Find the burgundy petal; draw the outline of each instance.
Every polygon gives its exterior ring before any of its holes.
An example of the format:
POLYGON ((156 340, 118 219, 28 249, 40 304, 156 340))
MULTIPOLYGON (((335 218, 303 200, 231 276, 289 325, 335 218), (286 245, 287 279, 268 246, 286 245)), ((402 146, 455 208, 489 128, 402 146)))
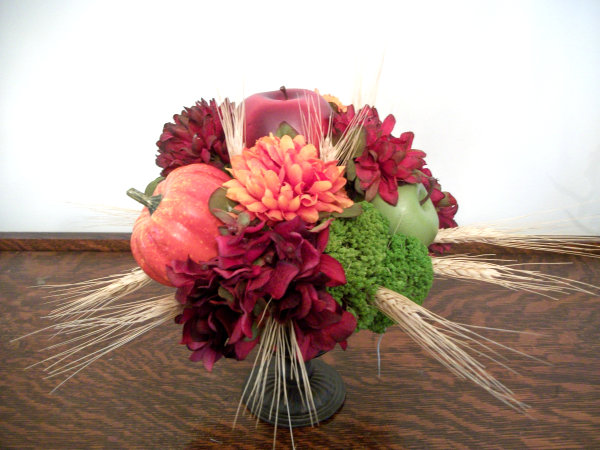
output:
POLYGON ((340 262, 331 256, 327 254, 322 254, 321 257, 319 269, 323 273, 330 279, 326 284, 326 286, 331 287, 346 284, 346 280, 345 273, 344 269, 340 262))
POLYGON ((299 270, 297 266, 286 261, 278 261, 272 276, 266 287, 266 291, 275 299, 279 299, 282 298, 288 288, 289 284, 294 278, 298 274, 299 270))

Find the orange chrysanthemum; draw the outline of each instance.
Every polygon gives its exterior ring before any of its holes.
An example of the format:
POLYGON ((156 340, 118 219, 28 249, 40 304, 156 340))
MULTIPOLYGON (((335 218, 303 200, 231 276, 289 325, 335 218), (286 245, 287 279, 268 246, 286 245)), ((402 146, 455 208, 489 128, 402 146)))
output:
POLYGON ((241 155, 233 156, 231 160, 233 179, 222 185, 227 188, 227 197, 239 203, 241 207, 253 213, 262 220, 273 221, 290 220, 297 216, 309 223, 317 222, 320 212, 341 212, 353 204, 344 190, 346 180, 343 176, 345 167, 336 165, 336 161, 325 162, 319 159, 317 150, 312 144, 307 145, 304 136, 298 135, 293 139, 285 134, 281 139, 272 135, 259 139, 254 147, 243 150, 241 155))

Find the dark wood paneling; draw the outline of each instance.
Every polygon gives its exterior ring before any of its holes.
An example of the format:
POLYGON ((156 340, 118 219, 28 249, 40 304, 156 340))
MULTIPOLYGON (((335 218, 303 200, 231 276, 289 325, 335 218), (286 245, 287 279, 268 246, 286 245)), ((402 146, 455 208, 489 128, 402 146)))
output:
POLYGON ((0 251, 98 251, 121 252, 130 250, 129 241, 130 237, 130 233, 18 233, 0 232, 0 251))
MULTIPOLYGON (((347 352, 337 349, 322 357, 340 372, 348 389, 345 405, 332 419, 315 428, 295 429, 294 436, 297 448, 600 448, 600 297, 581 294, 565 296, 558 301, 474 283, 437 280, 425 306, 442 316, 467 324, 514 329, 538 334, 487 333, 491 337, 552 364, 548 365, 511 355, 507 363, 520 372, 520 376, 490 363, 490 370, 532 408, 529 417, 513 411, 467 381, 457 379, 427 355, 398 329, 390 329, 381 344, 381 376, 377 377, 376 335, 363 331, 350 338, 347 352)), ((168 323, 93 364, 53 394, 48 394, 59 380, 43 378, 41 368, 23 369, 49 355, 38 350, 52 342, 38 334, 12 343, 11 339, 41 328, 49 323, 41 318, 52 307, 34 285, 75 282, 108 275, 136 266, 127 252, 1 252, 0 263, 0 448, 44 447, 49 448, 270 448, 274 429, 243 414, 236 429, 231 428, 244 380, 251 369, 253 353, 247 361, 219 360, 211 374, 187 359, 189 352, 179 344, 180 326, 168 323)), ((548 272, 595 283, 600 279, 600 260, 520 254, 518 259, 535 263, 569 261, 568 265, 546 266, 548 272)), ((277 435, 278 448, 291 448, 290 433, 281 428, 277 435)), ((149 295, 169 289, 154 285, 145 292, 149 295)))

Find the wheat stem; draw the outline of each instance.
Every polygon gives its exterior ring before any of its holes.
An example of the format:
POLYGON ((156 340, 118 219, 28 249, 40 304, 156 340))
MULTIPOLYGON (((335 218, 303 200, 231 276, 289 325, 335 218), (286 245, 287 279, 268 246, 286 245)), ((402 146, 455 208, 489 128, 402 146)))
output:
POLYGON ((522 229, 503 230, 487 226, 462 226, 453 228, 440 229, 433 243, 448 244, 471 243, 483 243, 505 247, 558 253, 600 258, 600 245, 598 236, 543 235, 529 234, 521 234, 522 229))
POLYGON ((400 294, 385 288, 381 288, 377 291, 374 302, 377 308, 393 320, 416 342, 439 362, 460 378, 471 380, 496 398, 512 408, 524 412, 530 407, 516 399, 513 392, 488 373, 484 365, 477 361, 471 353, 484 357, 506 368, 506 366, 487 353, 491 350, 483 341, 514 351, 506 347, 480 335, 459 324, 452 322, 433 313, 400 294))
POLYGON ((245 145, 244 140, 245 106, 244 102, 242 102, 237 106, 236 106, 226 98, 217 110, 223 129, 227 146, 227 148, 230 158, 236 155, 241 155, 245 145))
POLYGON ((498 264, 497 261, 506 262, 510 261, 499 259, 485 258, 486 255, 473 256, 467 255, 450 255, 452 256, 432 257, 434 274, 443 278, 450 278, 491 283, 513 290, 520 290, 533 293, 555 299, 554 294, 584 293, 594 295, 594 291, 600 290, 598 286, 562 277, 546 274, 538 271, 516 268, 525 264, 498 264))

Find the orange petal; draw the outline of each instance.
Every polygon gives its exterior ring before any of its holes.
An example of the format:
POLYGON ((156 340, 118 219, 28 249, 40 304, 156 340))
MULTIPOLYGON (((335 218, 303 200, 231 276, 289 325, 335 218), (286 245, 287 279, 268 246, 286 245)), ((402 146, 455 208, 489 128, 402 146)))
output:
POLYGON ((313 184, 309 190, 309 192, 315 194, 320 192, 324 192, 330 190, 332 187, 332 183, 329 181, 326 180, 322 181, 317 181, 313 184))
POLYGON ((273 193, 278 193, 280 190, 280 181, 278 175, 274 171, 270 170, 268 170, 264 175, 264 179, 267 190, 268 189, 273 193))
POLYGON ((317 197, 306 194, 304 194, 300 196, 300 204, 304 207, 314 206, 317 202, 317 197))
POLYGON ((301 204, 300 197, 301 196, 297 196, 295 197, 289 201, 288 210, 289 211, 293 212, 298 210, 301 204))
MULTIPOLYGON (((289 206, 289 200, 290 200, 287 196, 283 195, 280 194, 277 200, 277 204, 279 209, 286 212, 289 206)), ((270 207, 273 208, 275 207, 270 207)))
POLYGON ((311 208, 300 208, 297 213, 305 222, 309 223, 313 223, 317 222, 319 217, 317 209, 313 207, 309 207, 311 208))
POLYGON ((233 169, 245 169, 247 168, 246 163, 246 161, 243 155, 244 154, 240 155, 234 155, 231 159, 231 165, 233 169))
POLYGON ((248 204, 245 205, 248 210, 252 212, 258 213, 262 213, 266 211, 267 211, 267 209, 263 203, 259 202, 256 202, 248 204))
POLYGON ((289 211, 285 211, 284 210, 283 215, 284 220, 289 221, 295 218, 298 215, 294 212, 289 211))
POLYGON ((256 198, 262 198, 264 195, 264 187, 262 184, 263 180, 256 177, 250 177, 246 186, 247 191, 248 190, 249 194, 256 198))
POLYGON ((297 185, 301 180, 302 182, 302 168, 297 164, 291 164, 287 169, 286 174, 289 181, 291 185, 297 185))
POLYGON ((256 199, 250 195, 248 193, 245 188, 230 188, 225 195, 229 198, 245 205, 256 202, 256 199))
POLYGON ((283 219, 283 215, 281 211, 277 210, 271 210, 267 212, 266 215, 270 220, 278 221, 282 221, 283 219))
POLYGON ((337 200, 334 194, 328 191, 324 192, 317 193, 317 197, 320 202, 333 203, 337 200))
POLYGON ((289 150, 295 148, 294 142, 290 136, 286 135, 285 135, 281 138, 279 146, 282 152, 285 153, 289 150))
POLYGON ((337 204, 342 208, 345 209, 353 205, 354 203, 351 199, 345 196, 342 196, 336 195, 337 204))
POLYGON ((336 179, 332 186, 331 191, 333 192, 337 192, 344 187, 347 181, 345 178, 341 177, 340 177, 336 179))
POLYGON ((225 182, 224 182, 222 186, 226 188, 236 188, 243 187, 243 185, 236 179, 232 179, 225 182))
POLYGON ((303 181, 299 183, 293 187, 295 188, 293 189, 296 194, 302 194, 304 190, 305 183, 303 181))
POLYGON ((278 202, 274 197, 272 192, 268 189, 265 190, 265 195, 263 196, 261 200, 262 202, 267 208, 272 209, 277 209, 278 207, 278 202))
POLYGON ((318 158, 318 153, 316 149, 313 144, 309 144, 302 147, 302 148, 299 153, 299 157, 305 160, 318 158))
POLYGON ((293 142, 298 146, 302 147, 306 145, 306 140, 304 136, 299 134, 295 138, 294 136, 293 142))
POLYGON ((242 169, 244 170, 235 170, 233 175, 242 185, 246 185, 251 174, 250 170, 242 169))

